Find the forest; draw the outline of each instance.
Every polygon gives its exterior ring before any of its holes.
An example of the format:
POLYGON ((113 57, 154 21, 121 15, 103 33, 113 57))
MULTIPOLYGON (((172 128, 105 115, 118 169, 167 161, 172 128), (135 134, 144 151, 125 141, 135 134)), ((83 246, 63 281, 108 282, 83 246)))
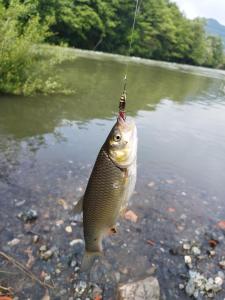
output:
MULTIPOLYGON (((57 91, 57 79, 50 77, 46 84, 43 80, 44 69, 40 62, 40 53, 35 52, 33 47, 42 43, 63 46, 136 56, 152 59, 216 68, 224 68, 224 53, 222 41, 219 37, 207 35, 204 28, 204 20, 199 18, 192 20, 187 19, 180 11, 176 4, 166 0, 138 0, 138 11, 132 47, 128 54, 129 43, 136 2, 132 0, 27 0, 0 0, 0 63, 0 91, 28 94, 38 91, 57 91)), ((61 55, 52 55, 50 67, 66 58, 61 55)))

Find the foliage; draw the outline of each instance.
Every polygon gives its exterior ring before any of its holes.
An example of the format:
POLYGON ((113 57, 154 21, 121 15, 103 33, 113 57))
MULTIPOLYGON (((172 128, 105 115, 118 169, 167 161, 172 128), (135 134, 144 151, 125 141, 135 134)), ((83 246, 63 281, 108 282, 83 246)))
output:
POLYGON ((63 89, 56 76, 50 76, 55 65, 63 61, 66 58, 59 52, 49 55, 36 46, 50 36, 48 30, 50 18, 46 18, 44 22, 40 23, 40 17, 37 13, 29 18, 27 18, 31 6, 23 4, 16 0, 12 0, 6 8, 1 1, 0 4, 0 86, 0 93, 9 93, 30 95, 36 93, 43 93, 66 92, 63 89))
MULTIPOLYGON (((50 29, 55 34, 47 38, 48 42, 58 44, 65 41, 69 46, 90 49, 97 49, 101 51, 124 54, 128 54, 129 42, 136 1, 132 0, 113 0, 111 1, 103 0, 26 0, 27 5, 33 2, 34 12, 38 11, 43 22, 50 16, 55 20, 50 29)), ((222 42, 217 38, 207 36, 205 32, 205 21, 200 19, 189 20, 180 12, 176 4, 166 0, 146 0, 144 1, 139 1, 141 4, 138 13, 136 28, 134 34, 134 40, 131 55, 148 58, 214 67, 219 66, 223 61, 222 42)))
MULTIPOLYGON (((20 94, 31 94, 39 92, 46 93, 53 93, 58 91, 65 92, 56 76, 52 76, 54 66, 65 59, 61 51, 52 54, 45 60, 44 50, 40 53, 38 44, 45 42, 58 45, 64 44, 74 47, 123 54, 127 56, 136 1, 132 0, 114 0, 110 1, 104 0, 0 0, 0 92, 20 94)), ((224 52, 222 42, 218 37, 207 35, 205 31, 205 22, 201 19, 189 20, 180 12, 176 4, 166 0, 145 0, 140 2, 132 47, 130 55, 154 59, 212 67, 221 67, 224 63, 224 52)))

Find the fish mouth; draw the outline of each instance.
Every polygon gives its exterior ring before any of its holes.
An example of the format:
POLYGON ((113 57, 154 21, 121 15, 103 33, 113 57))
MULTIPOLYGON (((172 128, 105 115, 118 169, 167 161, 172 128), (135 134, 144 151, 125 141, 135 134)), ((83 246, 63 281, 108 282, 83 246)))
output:
POLYGON ((135 129, 134 128, 136 127, 134 120, 132 118, 128 118, 128 121, 127 119, 125 120, 120 116, 118 116, 117 120, 117 124, 119 128, 120 126, 121 130, 126 130, 130 131, 135 129))

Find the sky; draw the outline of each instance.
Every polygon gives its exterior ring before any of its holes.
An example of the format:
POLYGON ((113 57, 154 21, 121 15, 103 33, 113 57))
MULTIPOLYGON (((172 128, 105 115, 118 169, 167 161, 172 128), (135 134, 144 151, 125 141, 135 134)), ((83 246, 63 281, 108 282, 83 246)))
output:
POLYGON ((200 17, 213 18, 220 22, 221 24, 225 25, 225 0, 172 0, 172 1, 177 3, 180 8, 180 9, 188 18, 192 19, 199 16, 200 17))

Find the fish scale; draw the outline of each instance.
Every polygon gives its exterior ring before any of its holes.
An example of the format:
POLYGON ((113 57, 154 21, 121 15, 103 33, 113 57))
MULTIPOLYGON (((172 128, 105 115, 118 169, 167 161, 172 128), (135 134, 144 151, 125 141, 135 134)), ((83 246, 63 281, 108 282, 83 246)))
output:
POLYGON ((124 193, 125 171, 117 167, 108 156, 103 146, 98 156, 84 196, 85 200, 83 204, 84 217, 84 236, 87 251, 99 251, 101 234, 99 237, 99 230, 104 234, 115 225, 117 217, 118 217, 124 193), (116 189, 115 185, 116 182, 116 189))

